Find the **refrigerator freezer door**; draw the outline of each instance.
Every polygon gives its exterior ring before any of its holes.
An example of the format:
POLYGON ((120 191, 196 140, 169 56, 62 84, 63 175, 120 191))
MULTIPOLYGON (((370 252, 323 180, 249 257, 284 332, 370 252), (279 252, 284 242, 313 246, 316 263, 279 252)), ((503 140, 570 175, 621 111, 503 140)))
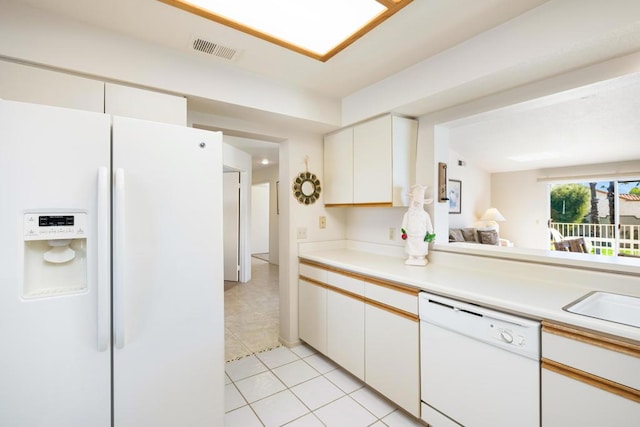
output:
POLYGON ((222 426, 224 411, 224 360, 222 230, 222 134, 171 125, 113 117, 113 170, 118 172, 118 188, 114 193, 114 238, 119 235, 124 241, 114 241, 114 331, 117 344, 114 350, 114 420, 116 427, 222 426))
MULTIPOLYGON (((99 170, 110 167, 110 118, 102 114, 16 102, 0 101, 0 193, 2 200, 0 212, 0 384, 0 424, 8 426, 41 426, 64 427, 111 426, 110 367, 109 341, 98 337, 99 325, 109 325, 109 291, 98 290, 98 284, 109 286, 109 242, 103 240, 111 231, 102 229, 98 239, 98 209, 99 170), (78 217, 86 217, 86 239, 79 239, 85 247, 74 247, 75 257, 86 251, 85 264, 80 270, 85 278, 82 288, 72 287, 52 288, 53 276, 63 277, 57 274, 72 262, 48 263, 36 257, 41 269, 36 281, 41 290, 39 294, 25 293, 25 276, 33 275, 33 271, 25 271, 25 255, 35 248, 47 249, 47 241, 26 241, 24 227, 25 213, 38 211, 55 212, 80 212, 78 217), (98 246, 106 248, 107 253, 101 253, 101 269, 98 265, 98 246)), ((60 217, 33 214, 35 219, 42 217, 47 231, 60 228, 55 225, 60 217)), ((103 227, 109 227, 109 210, 101 214, 103 227)))

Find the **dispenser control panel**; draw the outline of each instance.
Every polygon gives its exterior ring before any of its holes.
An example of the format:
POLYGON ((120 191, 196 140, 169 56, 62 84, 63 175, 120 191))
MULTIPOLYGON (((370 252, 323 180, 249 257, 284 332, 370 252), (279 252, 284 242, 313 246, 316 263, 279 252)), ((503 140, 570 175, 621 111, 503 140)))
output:
POLYGON ((87 228, 87 216, 86 212, 29 212, 24 214, 24 240, 46 240, 86 238, 87 228))

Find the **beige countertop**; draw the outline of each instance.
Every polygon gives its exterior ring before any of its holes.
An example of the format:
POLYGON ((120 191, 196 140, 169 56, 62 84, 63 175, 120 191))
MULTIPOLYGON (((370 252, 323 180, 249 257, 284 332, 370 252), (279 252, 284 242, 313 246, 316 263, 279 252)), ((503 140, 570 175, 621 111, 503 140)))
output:
POLYGON ((429 292, 536 319, 547 319, 597 331, 640 342, 640 328, 625 325, 575 314, 562 310, 565 306, 594 290, 618 293, 640 297, 640 276, 598 271, 582 271, 576 268, 566 268, 500 260, 484 260, 477 257, 460 255, 451 262, 433 262, 424 267, 408 266, 404 264, 404 258, 345 248, 332 248, 300 252, 300 258, 321 263, 348 271, 404 284, 429 292))

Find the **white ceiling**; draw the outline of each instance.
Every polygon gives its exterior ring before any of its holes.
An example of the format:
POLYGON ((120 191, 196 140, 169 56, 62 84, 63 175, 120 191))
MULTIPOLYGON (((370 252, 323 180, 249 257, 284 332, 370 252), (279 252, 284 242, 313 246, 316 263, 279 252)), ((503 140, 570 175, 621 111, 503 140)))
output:
POLYGON ((238 136, 224 135, 224 142, 225 142, 235 147, 252 155, 252 170, 263 169, 278 164, 279 158, 279 144, 274 142, 260 140, 238 136), (267 160, 268 164, 262 164, 263 159, 267 160))
POLYGON ((530 101, 449 123, 450 133, 450 147, 461 155, 461 160, 473 159, 473 164, 489 172, 500 172, 625 161, 640 158, 640 74, 636 73, 530 101), (521 157, 527 161, 516 161, 511 157, 521 157))
MULTIPOLYGON (((323 63, 254 37, 154 0, 21 0, 21 2, 48 10, 94 25, 197 55, 204 55, 193 50, 191 44, 197 37, 240 50, 238 57, 229 65, 240 69, 328 96, 341 98, 451 47, 545 2, 547 0, 416 0, 327 62, 323 63)), ((225 64, 223 60, 211 57, 211 61, 225 64)))
MULTIPOLYGON (((191 43, 197 37, 240 50, 239 55, 231 62, 207 56, 214 66, 241 70, 280 84, 300 88, 329 97, 340 99, 382 80, 494 27, 546 2, 542 0, 416 0, 378 27, 325 63, 320 62, 154 0, 19 0, 24 3, 90 24, 203 58, 203 54, 192 50, 191 43)), ((451 123, 452 147, 465 159, 490 172, 528 169, 574 164, 635 159, 640 158, 640 131, 638 123, 640 85, 636 77, 569 92, 451 123), (559 156, 536 162, 514 162, 506 157, 554 153, 559 156)), ((277 145, 265 146, 269 154, 240 137, 229 141, 257 157, 264 156, 277 160, 277 145)), ((211 109, 219 107, 205 100, 189 100, 190 108, 211 109)), ((529 64, 532 71, 536 64, 529 64)))

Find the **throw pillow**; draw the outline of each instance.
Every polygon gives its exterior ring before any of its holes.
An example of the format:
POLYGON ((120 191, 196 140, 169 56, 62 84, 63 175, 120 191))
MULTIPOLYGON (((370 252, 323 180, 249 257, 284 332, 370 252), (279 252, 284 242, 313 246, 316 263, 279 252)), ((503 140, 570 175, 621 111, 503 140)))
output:
POLYGON ((474 228, 465 228, 461 230, 465 241, 470 242, 477 242, 478 240, 477 241, 476 229, 474 228))
POLYGON ((493 230, 478 230, 479 243, 484 244, 499 245, 499 239, 497 231, 493 230))
POLYGON ((449 241, 452 242, 464 242, 465 240, 461 229, 450 229, 449 232, 449 241))

